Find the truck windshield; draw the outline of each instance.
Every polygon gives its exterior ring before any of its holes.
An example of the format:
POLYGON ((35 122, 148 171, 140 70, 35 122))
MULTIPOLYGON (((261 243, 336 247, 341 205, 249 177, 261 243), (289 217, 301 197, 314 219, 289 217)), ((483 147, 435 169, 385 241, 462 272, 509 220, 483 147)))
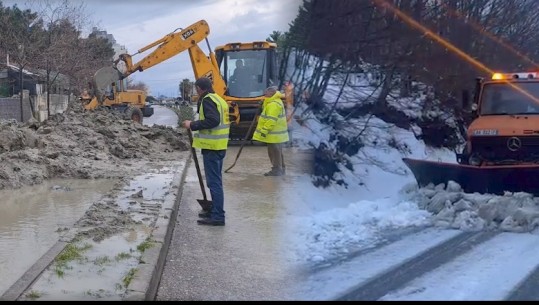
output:
POLYGON ((225 59, 221 64, 221 69, 223 76, 227 82, 228 92, 230 96, 241 97, 258 97, 263 95, 263 91, 267 87, 268 63, 266 50, 243 50, 239 51, 227 51, 225 59))
POLYGON ((522 82, 520 83, 512 83, 511 85, 506 83, 498 83, 486 84, 483 89, 482 95, 482 99, 480 103, 480 114, 485 115, 523 114, 539 114, 539 82, 522 82))

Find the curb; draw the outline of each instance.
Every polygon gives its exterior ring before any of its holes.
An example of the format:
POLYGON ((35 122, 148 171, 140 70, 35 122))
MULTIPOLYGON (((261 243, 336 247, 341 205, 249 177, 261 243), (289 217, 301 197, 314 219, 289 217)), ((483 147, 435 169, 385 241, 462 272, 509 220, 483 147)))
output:
POLYGON ((122 299, 128 301, 152 301, 156 298, 161 277, 166 261, 166 259, 173 234, 176 225, 176 221, 183 192, 183 189, 188 170, 193 156, 189 152, 182 174, 175 177, 173 185, 178 185, 178 191, 175 196, 173 207, 165 207, 161 211, 156 222, 156 226, 151 235, 151 238, 155 245, 143 252, 141 262, 138 266, 138 270, 134 278, 129 285, 126 294, 122 299))
POLYGON ((19 278, 0 298, 0 300, 5 301, 16 301, 36 280, 43 271, 55 260, 56 256, 60 254, 68 243, 61 241, 57 241, 50 249, 19 278))

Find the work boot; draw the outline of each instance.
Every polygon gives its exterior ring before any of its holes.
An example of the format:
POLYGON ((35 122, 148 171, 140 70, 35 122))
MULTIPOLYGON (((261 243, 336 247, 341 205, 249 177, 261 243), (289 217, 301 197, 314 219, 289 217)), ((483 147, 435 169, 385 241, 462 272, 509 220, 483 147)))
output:
POLYGON ((208 212, 204 211, 202 212, 201 212, 197 215, 201 218, 210 218, 211 216, 211 212, 207 211, 208 212))
POLYGON ((272 170, 266 173, 264 173, 264 176, 280 176, 284 175, 283 171, 281 170, 272 170))
POLYGON ((201 219, 197 220, 197 223, 200 225, 220 226, 224 226, 225 225, 225 221, 215 220, 208 218, 206 219, 201 219))

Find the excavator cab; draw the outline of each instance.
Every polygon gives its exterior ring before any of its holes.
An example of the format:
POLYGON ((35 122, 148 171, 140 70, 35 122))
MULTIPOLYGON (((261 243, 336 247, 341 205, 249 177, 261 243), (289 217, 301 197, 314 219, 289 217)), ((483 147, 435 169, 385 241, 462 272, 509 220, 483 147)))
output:
POLYGON ((275 85, 277 76, 275 55, 276 45, 266 42, 260 42, 258 43, 231 43, 216 49, 216 56, 222 76, 227 85, 227 96, 239 98, 255 98, 263 96, 263 92, 268 86, 275 85))
POLYGON ((243 139, 246 135, 253 120, 257 120, 257 113, 261 103, 264 98, 264 91, 268 86, 278 86, 277 77, 278 72, 277 63, 276 44, 264 41, 259 42, 241 43, 231 43, 215 48, 215 54, 221 76, 226 85, 225 98, 230 105, 231 122, 236 122, 231 126, 230 133, 231 139, 243 139))

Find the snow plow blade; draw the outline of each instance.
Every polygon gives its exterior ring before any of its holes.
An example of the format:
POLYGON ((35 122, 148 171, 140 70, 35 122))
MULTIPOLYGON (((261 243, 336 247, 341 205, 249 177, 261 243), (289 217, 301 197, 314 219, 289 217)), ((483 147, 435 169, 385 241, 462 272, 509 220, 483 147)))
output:
POLYGON ((460 185, 465 192, 470 193, 494 194, 501 195, 506 191, 511 192, 527 192, 535 195, 539 195, 539 165, 517 165, 477 166, 456 164, 432 161, 403 158, 403 162, 408 166, 413 173, 417 182, 420 187, 424 187, 431 183, 435 185, 443 183, 447 185, 447 182, 452 180, 460 185))

